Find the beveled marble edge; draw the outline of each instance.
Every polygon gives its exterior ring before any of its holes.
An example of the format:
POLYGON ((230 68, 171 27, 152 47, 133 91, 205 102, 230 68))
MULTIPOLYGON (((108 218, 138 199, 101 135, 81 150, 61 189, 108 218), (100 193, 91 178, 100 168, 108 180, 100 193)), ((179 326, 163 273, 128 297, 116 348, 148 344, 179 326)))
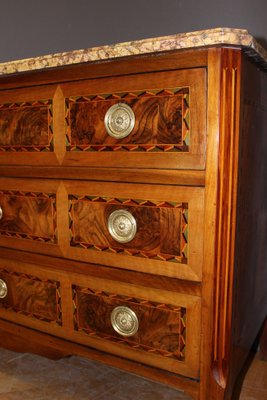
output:
POLYGON ((172 35, 126 42, 110 45, 59 53, 32 58, 0 63, 0 75, 3 75, 16 73, 57 67, 117 58, 129 56, 154 53, 182 49, 187 49, 207 46, 227 44, 228 45, 241 46, 247 49, 249 55, 256 59, 267 68, 267 51, 244 29, 218 28, 212 29, 172 35))

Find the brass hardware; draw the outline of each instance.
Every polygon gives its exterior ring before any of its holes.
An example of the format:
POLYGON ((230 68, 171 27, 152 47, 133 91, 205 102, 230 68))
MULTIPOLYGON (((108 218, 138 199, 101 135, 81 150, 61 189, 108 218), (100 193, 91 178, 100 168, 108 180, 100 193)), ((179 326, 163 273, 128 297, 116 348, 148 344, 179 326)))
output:
POLYGON ((105 115, 104 122, 107 131, 109 135, 118 139, 121 139, 128 136, 134 128, 135 122, 135 116, 133 111, 130 106, 124 103, 117 103, 109 108, 105 115))
POLYGON ((114 330, 118 333, 123 336, 132 336, 138 331, 139 325, 138 319, 134 311, 129 308, 130 307, 123 306, 119 306, 115 308, 114 308, 111 314, 111 323, 114 330))
POLYGON ((135 219, 133 215, 129 212, 123 209, 119 209, 111 213, 108 219, 108 229, 111 236, 118 242, 122 243, 126 243, 132 240, 135 236, 137 229, 137 224, 135 219))
POLYGON ((0 221, 2 219, 3 215, 3 211, 1 205, 0 207, 0 221))
POLYGON ((7 295, 7 286, 4 280, 0 279, 0 298, 5 298, 7 295))

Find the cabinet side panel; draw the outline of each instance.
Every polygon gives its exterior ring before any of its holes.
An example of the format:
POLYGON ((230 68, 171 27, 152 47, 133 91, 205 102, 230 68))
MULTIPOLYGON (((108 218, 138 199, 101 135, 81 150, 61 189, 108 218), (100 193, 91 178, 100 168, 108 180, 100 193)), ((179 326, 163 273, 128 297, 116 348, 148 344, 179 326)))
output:
POLYGON ((236 355, 234 369, 238 372, 254 341, 267 314, 267 188, 267 74, 260 70, 244 57, 243 66, 241 117, 238 191, 237 214, 235 290, 236 294, 234 306, 233 330, 234 334, 234 348, 236 355))

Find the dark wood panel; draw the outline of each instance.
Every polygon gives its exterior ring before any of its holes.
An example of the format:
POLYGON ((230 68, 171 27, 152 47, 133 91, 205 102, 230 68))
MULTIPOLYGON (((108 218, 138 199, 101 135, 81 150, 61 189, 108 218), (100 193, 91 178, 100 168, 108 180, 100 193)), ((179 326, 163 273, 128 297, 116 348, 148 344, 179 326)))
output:
POLYGON ((52 149, 52 133, 51 124, 52 120, 51 107, 51 100, 40 104, 38 102, 26 104, 28 103, 0 104, 0 151, 33 151, 48 150, 52 149))
POLYGON ((266 133, 267 119, 267 76, 244 57, 242 68, 243 78, 241 84, 242 96, 241 109, 242 121, 240 127, 240 149, 238 175, 239 179, 237 205, 237 225, 234 290, 236 294, 233 305, 233 328, 235 333, 233 348, 234 359, 232 369, 232 377, 240 371, 240 366, 244 363, 251 348, 267 315, 267 188, 267 137, 266 133))
MULTIPOLYGON (((140 93, 132 92, 127 94, 103 96, 91 96, 87 98, 68 99, 67 103, 69 108, 69 113, 68 118, 70 129, 69 135, 70 141, 69 146, 70 150, 80 150, 89 148, 96 151, 103 150, 103 145, 110 147, 105 150, 111 150, 110 146, 122 146, 130 150, 133 149, 131 145, 139 145, 143 144, 154 145, 174 144, 175 146, 161 146, 157 149, 172 150, 188 151, 186 142, 189 131, 187 117, 189 108, 187 103, 188 89, 183 89, 168 90, 146 91, 140 93), (108 135, 104 123, 105 114, 111 106, 118 103, 123 103, 129 105, 133 111, 135 116, 135 125, 130 135, 122 139, 117 139, 108 135), (120 98, 117 100, 110 100, 109 97, 115 97, 120 98)), ((146 148, 140 147, 134 149, 146 150, 146 148)))
POLYGON ((56 227, 55 218, 55 195, 42 193, 11 191, 6 191, 0 190, 0 204, 2 211, 2 217, 0 221, 0 236, 14 236, 22 238, 35 239, 39 239, 43 241, 56 242, 55 225, 56 227))
POLYGON ((92 289, 86 289, 75 286, 73 288, 75 309, 76 309, 74 316, 76 330, 82 330, 91 335, 95 335, 108 340, 117 342, 141 350, 159 354, 163 356, 184 360, 185 354, 185 342, 186 328, 185 324, 186 312, 186 308, 148 301, 144 299, 132 298, 111 293, 96 291, 92 289), (133 336, 123 337, 114 330, 111 324, 111 313, 114 308, 122 305, 128 307, 135 312, 139 322, 139 329, 133 336))
POLYGON ((48 322, 54 321, 61 325, 61 299, 59 289, 59 283, 51 280, 43 280, 36 277, 21 273, 13 272, 4 269, 0 269, 0 279, 4 280, 7 286, 7 296, 0 300, 0 306, 12 312, 23 314, 32 318, 48 322))
POLYGON ((89 249, 100 250, 104 250, 113 249, 117 252, 125 251, 134 255, 146 257, 160 257, 163 259, 173 259, 180 262, 186 262, 186 250, 187 238, 185 233, 187 224, 186 215, 186 204, 180 203, 172 204, 165 202, 158 202, 129 199, 120 200, 101 197, 77 196, 69 196, 70 202, 70 228, 72 236, 71 242, 71 246, 77 246, 89 249), (108 218, 112 212, 123 209, 130 212, 136 220, 137 226, 137 231, 135 236, 130 242, 121 244, 113 239, 108 230, 108 218))

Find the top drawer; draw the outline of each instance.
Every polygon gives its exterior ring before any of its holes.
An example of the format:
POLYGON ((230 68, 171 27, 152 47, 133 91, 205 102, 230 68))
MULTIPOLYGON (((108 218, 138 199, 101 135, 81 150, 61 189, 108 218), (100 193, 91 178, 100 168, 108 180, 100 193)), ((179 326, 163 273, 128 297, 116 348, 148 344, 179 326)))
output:
POLYGON ((66 154, 64 158, 64 164, 71 165, 79 165, 145 168, 189 168, 200 169, 204 168, 206 107, 205 102, 205 69, 192 69, 107 78, 66 85, 62 86, 65 103, 66 131, 66 154))
POLYGON ((0 163, 11 165, 50 165, 139 168, 204 169, 205 164, 206 112, 205 85, 205 68, 130 75, 119 77, 92 79, 67 83, 58 86, 54 85, 3 91, 0 94, 0 163))

